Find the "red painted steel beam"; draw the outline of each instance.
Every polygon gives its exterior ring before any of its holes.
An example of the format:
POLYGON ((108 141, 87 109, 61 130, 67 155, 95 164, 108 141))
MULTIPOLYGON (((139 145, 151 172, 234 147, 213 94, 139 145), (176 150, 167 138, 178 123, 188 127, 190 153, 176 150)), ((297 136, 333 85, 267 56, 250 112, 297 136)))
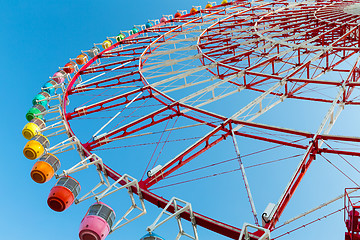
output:
POLYGON ((176 103, 171 105, 167 106, 156 111, 131 123, 128 124, 108 133, 100 138, 89 142, 84 145, 88 151, 91 151, 98 147, 102 146, 108 143, 113 141, 115 139, 123 137, 130 135, 134 133, 158 124, 165 121, 177 116, 181 115, 181 113, 173 107, 176 107, 176 103), (163 117, 158 116, 168 110, 172 110, 170 111, 176 112, 163 117), (137 126, 146 121, 150 121, 151 122, 140 126, 137 126), (158 119, 154 120, 156 116, 158 119), (131 130, 130 128, 135 128, 131 130))
MULTIPOLYGON (((95 73, 105 71, 111 71, 112 69, 107 68, 110 67, 114 67, 120 65, 129 63, 133 62, 137 62, 139 59, 139 57, 135 57, 128 59, 110 63, 97 66, 93 67, 90 67, 85 70, 81 70, 80 72, 83 76, 83 74, 95 73)), ((137 68, 139 66, 136 64, 134 65, 129 65, 131 66, 126 65, 121 67, 121 69, 137 68)))
MULTIPOLYGON (((219 125, 213 130, 201 139, 187 149, 182 153, 167 163, 160 171, 156 173, 151 177, 143 181, 141 186, 147 189, 168 176, 210 148, 214 146, 231 134, 230 123, 238 124, 241 123, 245 123, 244 121, 240 121, 228 119, 219 125), (225 132, 220 137, 213 141, 210 141, 210 137, 211 138, 221 131, 225 132), (227 125, 230 128, 226 128, 227 125)), ((301 145, 292 143, 288 143, 284 141, 280 141, 276 140, 248 134, 244 134, 235 130, 235 135, 250 137, 259 140, 261 140, 279 144, 283 144, 287 146, 297 147, 298 148, 305 149, 308 147, 301 145)), ((279 129, 275 127, 263 125, 263 127, 269 130, 272 129, 279 129)), ((281 129, 284 132, 290 133, 294 133, 294 130, 281 129)), ((257 124, 246 122, 246 124, 256 126, 254 125, 260 126, 257 124)), ((303 135, 312 136, 312 135, 306 134, 302 132, 303 135)))
POLYGON ((97 113, 102 111, 111 109, 116 107, 125 105, 131 102, 142 101, 144 100, 152 97, 152 95, 151 90, 148 95, 142 96, 134 100, 128 98, 138 93, 143 92, 149 89, 151 87, 144 87, 139 89, 138 89, 113 97, 106 99, 94 104, 92 104, 88 106, 82 107, 72 112, 66 114, 66 119, 71 120, 77 117, 88 115, 93 113, 97 113), (122 100, 123 101, 118 101, 118 100, 122 100))
MULTIPOLYGON (((203 43, 201 42, 197 45, 201 48, 206 48, 207 45, 216 44, 218 44, 214 46, 218 46, 220 47, 219 50, 223 47, 222 42, 229 42, 235 40, 233 39, 237 40, 239 38, 233 37, 229 35, 229 37, 219 38, 215 38, 215 36, 218 37, 218 34, 216 35, 211 36, 207 35, 203 35, 200 39, 200 41, 203 40, 207 40, 207 41, 203 43)), ((232 46, 236 47, 236 45, 230 45, 232 46)), ((241 38, 242 41, 245 38, 241 38)))
MULTIPOLYGON (((333 100, 321 98, 309 97, 302 96, 290 95, 285 96, 288 98, 302 100, 317 102, 330 103, 334 102, 333 101, 333 100)), ((260 89, 252 87, 247 87, 247 89, 263 93, 267 91, 263 89, 260 89)), ((284 96, 286 95, 284 91, 284 93, 278 93, 274 92, 276 93, 270 93, 271 95, 280 96, 284 96)), ((357 102, 351 103, 349 101, 349 104, 358 104, 357 102)))
MULTIPOLYGON (((251 122, 234 119, 231 119, 231 123, 239 125, 243 125, 257 128, 269 130, 274 131, 281 133, 286 133, 298 136, 301 136, 311 138, 313 137, 313 134, 308 132, 301 131, 290 129, 273 126, 269 125, 251 122)), ((186 108, 184 109, 189 109, 202 114, 215 118, 222 121, 226 121, 228 118, 225 117, 217 114, 205 111, 206 110, 199 109, 189 105, 181 103, 177 103, 179 104, 179 106, 186 108)))
POLYGON ((342 141, 351 142, 359 142, 360 144, 360 137, 344 136, 330 135, 326 135, 327 134, 323 135, 319 135, 319 139, 326 140, 342 141))
POLYGON ((68 91, 69 95, 75 94, 77 93, 90 91, 103 88, 110 88, 116 86, 122 85, 126 85, 132 83, 142 82, 142 80, 138 78, 138 79, 134 78, 130 80, 126 80, 127 77, 131 77, 138 74, 140 72, 136 71, 135 72, 125 73, 127 74, 122 74, 117 76, 104 79, 79 86, 78 86, 68 91))
POLYGON ((174 30, 174 32, 180 32, 178 27, 177 25, 173 26, 163 25, 164 26, 153 27, 148 30, 149 32, 152 31, 150 32, 162 33, 166 33, 172 30, 174 30))
POLYGON ((176 157, 169 162, 158 172, 149 178, 140 182, 139 183, 141 187, 147 189, 149 188, 161 180, 162 180, 175 171, 179 169, 183 166, 203 153, 223 140, 231 134, 229 133, 225 134, 219 138, 214 141, 210 142, 210 138, 216 134, 221 129, 216 128, 200 140, 190 147, 185 151, 181 154, 176 157), (197 151, 193 151, 198 148, 201 148, 197 151), (201 145, 205 145, 202 148, 201 145), (191 155, 189 156, 186 158, 187 155, 191 155))
POLYGON ((265 227, 269 229, 273 229, 278 221, 281 215, 285 209, 295 191, 299 185, 304 176, 312 162, 315 158, 316 150, 317 150, 314 145, 314 143, 312 143, 310 148, 309 151, 304 158, 304 161, 297 172, 296 171, 295 176, 292 182, 290 182, 290 186, 288 190, 285 194, 280 202, 276 212, 274 213, 273 217, 269 223, 267 223, 265 227))
POLYGON ((276 144, 290 147, 304 150, 307 149, 307 145, 296 144, 292 142, 280 140, 277 140, 273 138, 267 138, 256 135, 243 133, 238 131, 234 131, 234 134, 241 137, 249 138, 261 141, 272 143, 276 144))
POLYGON ((337 150, 322 148, 320 148, 319 151, 321 153, 328 153, 341 155, 354 156, 360 157, 360 152, 348 151, 337 150))
MULTIPOLYGON (((104 58, 115 57, 120 56, 139 55, 143 52, 142 51, 146 48, 146 45, 144 45, 138 44, 141 46, 137 46, 139 45, 135 43, 127 43, 131 45, 135 45, 134 47, 126 48, 119 48, 119 50, 114 49, 113 48, 111 52, 104 52, 103 54, 99 55, 99 57, 104 58), (139 51, 141 52, 136 52, 139 51)), ((123 42, 120 43, 124 44, 123 42)))

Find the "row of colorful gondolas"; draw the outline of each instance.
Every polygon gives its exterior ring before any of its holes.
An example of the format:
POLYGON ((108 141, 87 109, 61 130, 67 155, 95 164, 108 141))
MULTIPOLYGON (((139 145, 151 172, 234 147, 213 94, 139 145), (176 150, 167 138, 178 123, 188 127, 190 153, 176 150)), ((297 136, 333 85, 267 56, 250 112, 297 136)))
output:
MULTIPOLYGON (((67 63, 58 71, 42 86, 41 91, 32 100, 33 105, 26 114, 27 123, 22 131, 23 136, 28 140, 23 150, 24 156, 31 160, 37 160, 32 169, 30 174, 32 179, 38 183, 44 183, 50 180, 60 168, 60 162, 57 156, 49 152, 50 143, 48 137, 43 134, 47 129, 44 116, 49 113, 57 112, 60 114, 59 106, 50 107, 50 101, 56 99, 61 100, 61 96, 66 86, 67 80, 71 78, 71 74, 75 73, 79 66, 83 65, 98 54, 101 50, 96 46, 91 49, 83 52, 74 59, 67 63)), ((97 202, 91 206, 80 224, 79 236, 81 240, 104 240, 110 232, 115 220, 115 214, 112 208, 102 202, 97 202)), ((70 176, 66 175, 59 178, 56 184, 50 191, 47 201, 49 207, 54 211, 61 212, 65 210, 73 204, 80 192, 80 185, 78 181, 70 176)), ((148 240, 162 240, 163 238, 153 233, 150 233, 140 238, 148 240)), ((111 38, 107 38, 101 45, 105 50, 113 45, 111 38)), ((122 32, 113 38, 118 42, 124 40, 127 36, 122 32)), ((129 35, 138 34, 140 31, 136 26, 127 32, 129 35)), ((146 29, 153 27, 153 23, 150 21, 145 24, 146 29)), ((190 10, 190 14, 196 14, 199 10, 194 7, 190 10)), ((161 23, 168 21, 167 17, 163 17, 158 21, 161 23)), ((178 18, 182 17, 182 13, 178 12, 173 17, 178 18)), ((208 3, 205 8, 213 8, 212 4, 208 3)), ((227 0, 223 0, 221 4, 227 4, 227 0)))

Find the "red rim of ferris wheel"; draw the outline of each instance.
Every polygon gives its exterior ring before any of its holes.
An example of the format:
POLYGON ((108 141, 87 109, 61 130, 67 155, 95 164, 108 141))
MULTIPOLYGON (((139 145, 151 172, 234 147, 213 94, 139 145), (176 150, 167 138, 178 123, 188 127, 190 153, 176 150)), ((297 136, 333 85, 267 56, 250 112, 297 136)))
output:
MULTIPOLYGON (((197 213, 195 213, 196 220, 197 224, 204 227, 228 237, 236 239, 240 236, 241 229, 228 225, 205 216, 197 213)), ((66 123, 68 129, 71 136, 75 136, 75 135, 71 128, 67 118, 66 107, 66 103, 68 100, 68 94, 71 89, 83 70, 84 70, 97 60, 99 56, 114 48, 123 42, 119 42, 104 50, 96 56, 87 62, 74 76, 68 86, 64 94, 62 106, 62 114, 66 123)), ((146 189, 141 188, 143 198, 149 202, 159 207, 164 208, 167 204, 169 201, 155 194, 150 192, 146 189)), ((118 180, 121 176, 114 171, 105 164, 106 174, 114 180, 118 180)), ((190 215, 188 212, 184 212, 182 216, 185 219, 190 221, 190 215)), ((140 35, 143 31, 139 32, 139 33, 132 35, 124 40, 132 39, 140 35)), ((168 209, 170 212, 174 212, 174 209, 171 205, 168 209)), ((137 191, 134 187, 132 192, 137 193, 137 191)), ((167 23, 161 23, 157 26, 165 25, 167 23)), ((195 15, 193 14, 187 14, 186 16, 195 15)), ((82 143, 80 144, 86 149, 82 143)), ((142 186, 140 181, 139 185, 142 186)), ((122 184, 122 182, 119 183, 122 184)))
MULTIPOLYGON (((285 145, 306 150, 307 152, 302 163, 288 189, 285 193, 273 221, 266 226, 271 229, 275 227, 275 225, 302 179, 316 155, 320 153, 330 153, 360 156, 360 154, 355 152, 334 150, 333 149, 319 148, 317 145, 319 140, 325 140, 360 141, 354 138, 333 136, 325 134, 311 134, 293 130, 285 129, 243 121, 224 118, 211 113, 212 117, 218 118, 224 122, 220 127, 211 123, 205 123, 214 128, 214 131, 200 141, 198 146, 205 142, 209 142, 210 137, 219 132, 223 132, 222 136, 207 146, 209 148, 219 142, 224 138, 231 135, 232 124, 239 124, 252 126, 260 128, 302 136, 314 140, 309 146, 281 141, 273 139, 257 137, 257 139, 285 145)), ((241 229, 237 228, 231 226, 196 213, 195 215, 197 224, 213 231, 234 239, 239 237, 241 229)), ((82 73, 103 54, 113 49, 123 42, 118 42, 102 52, 85 64, 74 76, 68 86, 63 98, 62 109, 62 113, 69 130, 70 135, 75 136, 70 126, 68 116, 70 115, 66 111, 66 104, 70 92, 75 82, 82 73)), ((358 81, 352 81, 358 71, 354 66, 349 75, 349 79, 343 83, 339 82, 329 82, 308 80, 291 78, 286 79, 290 82, 300 82, 304 84, 316 83, 319 84, 328 84, 334 86, 338 86, 345 84, 350 90, 346 96, 345 94, 342 100, 348 104, 357 104, 348 101, 351 93, 351 88, 359 85, 358 81)), ((164 208, 168 201, 149 191, 148 187, 154 184, 152 177, 143 181, 139 182, 144 199, 160 207, 164 208)), ((140 56, 139 61, 139 73, 145 86, 137 91, 154 91, 161 96, 171 101, 167 96, 149 85, 140 71, 143 63, 140 56)), ((180 108, 187 108, 205 114, 209 113, 178 102, 174 102, 167 108, 174 110, 174 116, 180 113, 180 108)), ((220 75, 220 67, 226 68, 233 72, 228 74, 234 74, 239 73, 239 69, 235 67, 231 66, 231 61, 237 61, 237 59, 232 59, 229 63, 218 63, 216 75, 220 75)), ((294 95, 297 91, 293 91, 291 97, 306 100, 326 102, 331 102, 331 100, 325 99, 312 99, 294 95)), ((112 179, 116 180, 121 176, 107 166, 106 165, 107 173, 112 179)), ((165 40, 165 35, 180 29, 181 31, 183 25, 179 25, 159 37, 154 43, 161 40, 165 40)), ((90 152, 98 142, 98 140, 91 143, 81 145, 90 152)), ((202 63, 205 64, 205 61, 215 61, 205 53, 202 53, 202 63)), ((346 47, 336 46, 332 48, 338 51, 344 51, 349 49, 346 47)), ((143 31, 123 40, 126 41, 133 39, 140 35, 143 31)), ((265 4, 270 6, 274 4, 288 4, 284 1, 275 1, 277 2, 265 4)), ((185 164, 202 152, 198 152, 187 159, 184 163, 185 164)), ((215 23, 220 25, 234 16, 230 16, 217 23, 215 23)), ((237 1, 228 4, 231 5, 242 4, 247 5, 242 1, 237 1)), ((147 53, 151 53, 150 46, 148 46, 141 56, 147 53)), ((178 168, 174 167, 165 174, 170 174, 178 168)), ((268 63, 273 63, 279 59, 268 59, 268 63)), ((190 215, 185 213, 184 218, 190 221, 190 215)), ((200 19, 195 17, 187 23, 200 19)), ((155 175, 155 178, 164 177, 164 172, 161 176, 155 175)), ((304 69, 309 68, 310 64, 304 65, 304 69)), ((211 27, 203 31, 203 36, 211 27)), ((163 26, 167 23, 161 23, 156 26, 163 26)), ((250 86, 256 91, 256 85, 250 86)), ((198 51, 203 52, 198 44, 198 51)), ((189 14, 184 17, 192 16, 196 14, 189 14)), ((178 159, 174 159, 173 163, 178 162, 178 159)), ((256 74, 249 69, 250 74, 256 74)), ((256 239, 256 233, 251 239, 256 239)), ((324 1, 324 8, 328 6, 324 1)), ((260 71, 259 75, 266 75, 260 71)), ((325 53, 327 58, 330 53, 325 53)), ((238 136, 242 133, 234 133, 238 136)), ((205 9, 202 13, 207 13, 205 9)), ((224 74, 223 78, 228 76, 224 74)), ((208 14, 216 14, 211 12, 208 14)), ((203 120, 197 119, 199 122, 203 120)), ((207 151, 205 147, 203 151, 207 151)), ((352 34, 349 31, 348 35, 352 34)))

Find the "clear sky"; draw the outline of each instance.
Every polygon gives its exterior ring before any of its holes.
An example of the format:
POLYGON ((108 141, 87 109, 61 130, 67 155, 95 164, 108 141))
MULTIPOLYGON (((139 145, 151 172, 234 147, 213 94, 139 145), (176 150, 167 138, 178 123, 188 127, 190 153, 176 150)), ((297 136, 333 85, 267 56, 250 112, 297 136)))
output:
MULTIPOLYGON (((134 24, 144 24, 149 19, 158 19, 164 14, 173 14, 179 9, 185 9, 189 11, 194 2, 188 0, 180 1, 163 1, 159 0, 151 1, 94 1, 90 0, 68 1, 2 1, 0 40, 3 49, 1 61, 2 82, 1 93, 4 98, 4 111, 11 111, 10 115, 5 113, 1 120, 4 136, 1 141, 3 172, 0 176, 1 182, 1 198, 0 202, 3 207, 0 220, 1 229, 3 233, 0 239, 33 239, 44 240, 77 239, 79 224, 90 203, 81 206, 68 209, 67 213, 55 213, 47 206, 46 201, 49 191, 55 180, 50 183, 42 185, 37 184, 32 181, 29 173, 34 162, 26 159, 21 152, 26 142, 20 132, 26 123, 25 114, 31 106, 31 100, 39 92, 41 87, 58 68, 66 63, 70 57, 76 57, 83 50, 87 50, 95 43, 101 42, 108 36, 117 35, 120 30, 127 30, 132 28, 134 24)), ((146 234, 144 226, 137 230, 135 226, 132 230, 112 235, 111 239, 137 239, 146 234)), ((205 6, 207 1, 203 0, 195 4, 205 6)), ((151 218, 145 226, 150 225, 151 218)))
MULTIPOLYGON (((34 162, 24 158, 22 151, 26 141, 20 133, 26 123, 25 114, 31 106, 31 101, 40 88, 57 69, 65 64, 70 57, 75 57, 83 50, 89 49, 95 43, 101 42, 108 36, 114 36, 121 30, 131 29, 134 24, 144 24, 147 20, 160 18, 164 14, 173 14, 178 10, 186 9, 189 11, 192 5, 206 6, 207 1, 201 0, 195 2, 189 0, 175 1, 147 0, 127 1, 62 0, 64 1, 3 1, 0 17, 0 41, 2 48, 2 56, 0 60, 2 85, 1 89, 3 114, 1 120, 3 137, 1 139, 2 162, 0 207, 2 206, 0 219, 1 239, 18 240, 22 239, 43 240, 77 239, 79 223, 91 202, 70 207, 65 213, 57 213, 48 208, 46 201, 51 186, 55 183, 54 179, 49 183, 41 185, 35 183, 31 180, 29 172, 34 162)), ((324 180, 323 175, 333 174, 334 169, 325 164, 316 164, 312 170, 313 178, 304 179, 304 187, 299 188, 300 193, 315 181, 321 182, 320 186, 303 195, 299 195, 293 203, 301 205, 305 202, 311 202, 313 207, 342 193, 344 186, 353 187, 348 181, 343 179, 337 180, 331 178, 324 180), (328 198, 316 200, 319 195, 326 194, 336 187, 336 190, 328 198)), ((132 223, 107 238, 110 240, 119 239, 135 240, 146 234, 145 227, 151 224, 159 210, 149 208, 150 213, 137 223, 132 223)), ((338 214, 322 227, 329 239, 342 239, 344 233, 343 218, 342 214, 338 214), (328 232, 333 226, 335 233, 328 232)), ((271 195, 269 179, 276 180, 278 172, 287 171, 286 165, 281 168, 274 166, 268 176, 264 171, 254 172, 252 180, 263 186, 263 192, 271 195)), ((358 135, 358 126, 359 114, 355 115, 351 112, 346 112, 335 132, 358 135)), ((232 210, 229 206, 233 203, 234 199, 214 205, 208 205, 204 199, 198 199, 198 208, 215 209, 217 215, 221 215, 221 211, 228 212, 232 210)), ((298 111, 304 114, 315 115, 320 119, 327 111, 318 110, 315 106, 309 106, 298 111)), ((176 222, 156 232, 172 240, 174 235, 172 229, 176 228, 176 222)), ((309 240, 321 235, 311 235, 311 230, 304 229, 294 234, 294 239, 304 239, 304 236, 310 236, 309 240)), ((225 183, 209 182, 215 184, 220 194, 234 190, 227 189, 225 183)), ((200 239, 225 239, 215 235, 207 235, 206 231, 200 230, 200 239)), ((268 201, 276 202, 279 196, 277 192, 270 200, 261 200, 262 204, 257 211, 261 212, 268 201)), ((231 223, 241 227, 244 221, 229 217, 231 223)), ((223 154, 221 159, 228 159, 235 156, 231 154, 223 154)), ((299 210, 288 213, 289 218, 303 211, 299 210)), ((332 210, 342 207, 342 203, 338 203, 332 210)), ((284 116, 283 122, 290 116, 284 116)), ((280 239, 292 239, 287 236, 280 239)), ((66 157, 76 157, 70 154, 66 157)), ((247 197, 242 195, 243 201, 247 197)), ((358 180, 359 174, 354 178, 358 180)), ((253 220, 249 217, 246 221, 253 220)))

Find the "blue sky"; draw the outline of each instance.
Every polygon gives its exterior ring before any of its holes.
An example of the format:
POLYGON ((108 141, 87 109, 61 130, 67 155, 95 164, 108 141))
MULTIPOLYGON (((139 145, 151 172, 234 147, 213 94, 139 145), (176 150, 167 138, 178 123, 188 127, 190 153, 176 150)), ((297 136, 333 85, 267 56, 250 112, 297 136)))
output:
MULTIPOLYGON (((26 159, 21 152, 26 142, 20 132, 26 123, 25 114, 31 106, 31 100, 39 92, 41 87, 58 68, 66 63, 69 58, 77 56, 81 51, 89 48, 95 43, 101 42, 108 36, 114 36, 121 30, 127 30, 132 28, 134 24, 144 24, 149 19, 158 19, 164 14, 173 14, 179 9, 190 9, 193 2, 186 0, 180 2, 174 1, 89 1, 81 0, 79 1, 8 1, 2 2, 0 40, 3 50, 0 62, 2 66, 2 84, 1 93, 4 98, 4 111, 11 111, 11 114, 5 114, 1 121, 3 126, 4 136, 1 141, 3 156, 4 170, 0 177, 2 196, 0 201, 3 208, 0 222, 3 233, 1 238, 8 239, 77 239, 78 226, 90 203, 68 209, 67 213, 57 213, 48 208, 46 201, 50 188, 56 181, 42 185, 37 184, 32 181, 29 173, 34 162, 26 159)), ((144 226, 137 231, 135 226, 131 231, 123 231, 119 236, 112 235, 112 239, 118 238, 122 235, 127 239, 137 239, 146 234, 144 226)), ((197 4, 206 5, 207 1, 201 1, 197 4)))
MULTIPOLYGON (((147 20, 160 18, 164 14, 174 14, 177 10, 190 9, 194 2, 189 0, 177 1, 112 1, 82 1, 7 1, 2 4, 0 39, 2 50, 2 58, 0 59, 2 83, 1 93, 3 101, 3 115, 1 119, 3 137, 1 138, 3 170, 1 175, 1 214, 0 223, 3 239, 29 239, 40 240, 77 239, 79 223, 91 202, 70 207, 65 213, 57 213, 48 208, 46 201, 48 193, 55 180, 43 185, 36 184, 31 180, 29 172, 34 162, 25 158, 21 152, 26 142, 20 132, 26 123, 25 114, 30 107, 32 99, 51 75, 71 57, 75 57, 83 50, 89 49, 95 43, 100 43, 108 36, 114 36, 121 30, 131 29, 134 24, 144 24, 147 20)), ((341 193, 342 186, 348 183, 341 178, 341 184, 335 179, 325 179, 320 175, 334 171, 329 165, 316 164, 311 171, 313 178, 304 179, 304 185, 298 189, 300 193, 315 181, 321 182, 321 187, 314 189, 304 195, 299 195, 294 204, 301 204, 305 202, 314 202, 313 207, 323 202, 316 199, 319 192, 324 195, 336 188, 335 194, 328 194, 334 197, 341 193)), ((145 227, 151 224, 159 210, 150 207, 149 214, 137 223, 132 223, 107 238, 110 239, 120 239, 135 240, 146 234, 145 227)), ((256 195, 261 198, 266 194, 274 202, 280 197, 277 193, 272 195, 271 188, 266 182, 269 178, 264 177, 264 171, 253 171, 249 181, 264 185, 263 191, 256 195)), ((345 127, 359 120, 359 114, 355 115, 352 111, 343 113, 345 117, 334 130, 337 133, 345 132, 350 135, 354 134, 351 127, 345 127)), ((198 190, 204 192, 204 199, 199 199, 194 204, 203 209, 215 208, 215 215, 233 211, 230 207, 234 199, 223 202, 221 208, 206 204, 205 189, 198 190)), ((334 239, 343 237, 342 215, 338 214, 330 220, 329 225, 337 228, 334 239)), ((169 239, 173 239, 173 231, 177 223, 173 222, 157 232, 169 239)), ((302 109, 304 115, 310 113, 320 119, 326 111, 319 111, 314 105, 302 109)), ((226 195, 230 190, 215 180, 208 183, 214 185, 219 193, 226 195)), ((276 180, 276 171, 286 171, 287 165, 280 167, 274 166, 271 170, 271 179, 276 180)), ((295 240, 308 235, 310 240, 318 236, 305 231, 293 236, 295 240)), ((235 153, 211 152, 207 154, 218 154, 221 159, 233 158, 235 153)), ((231 222, 239 227, 243 225, 243 219, 224 216, 231 222)), ((200 230, 200 239, 218 239, 219 236, 207 235, 206 231, 200 230)), ((206 6, 207 0, 196 1, 196 5, 206 6)), ((289 213, 289 217, 299 214, 302 210, 289 213)), ((291 117, 285 115, 282 121, 291 121, 291 117)), ((68 159, 77 156, 74 154, 67 154, 68 159)), ((238 197, 245 201, 245 194, 238 197)), ((242 209, 235 208, 241 215, 242 209)), ((262 211, 264 207, 259 207, 258 212, 262 211)), ((342 203, 336 206, 341 207, 342 203)))
MULTIPOLYGON (((36 95, 40 88, 56 70, 67 62, 70 57, 75 57, 83 50, 90 48, 94 43, 102 42, 106 37, 118 34, 119 30, 131 29, 134 24, 144 24, 149 19, 159 18, 164 14, 170 14, 175 13, 177 9, 186 9, 192 7, 192 1, 176 2, 172 1, 102 1, 8 1, 2 2, 2 13, 0 14, 1 26, 0 32, 3 51, 0 62, 2 66, 2 84, 1 93, 8 102, 3 109, 12 112, 1 120, 4 129, 4 137, 1 141, 3 154, 2 160, 7 166, 0 178, 2 182, 1 186, 2 196, 0 202, 3 207, 1 222, 3 232, 2 239, 76 239, 79 224, 88 207, 87 203, 79 209, 75 208, 66 213, 67 217, 62 214, 51 211, 46 204, 47 195, 54 182, 44 185, 35 184, 30 178, 29 172, 34 162, 27 159, 23 156, 22 151, 26 141, 21 134, 21 130, 26 123, 25 114, 30 107, 32 98, 36 95), (73 215, 75 210, 77 216, 73 215)), ((147 232, 143 229, 127 239, 138 239, 147 232)), ((202 5, 206 5, 206 1, 201 1, 202 5)))

